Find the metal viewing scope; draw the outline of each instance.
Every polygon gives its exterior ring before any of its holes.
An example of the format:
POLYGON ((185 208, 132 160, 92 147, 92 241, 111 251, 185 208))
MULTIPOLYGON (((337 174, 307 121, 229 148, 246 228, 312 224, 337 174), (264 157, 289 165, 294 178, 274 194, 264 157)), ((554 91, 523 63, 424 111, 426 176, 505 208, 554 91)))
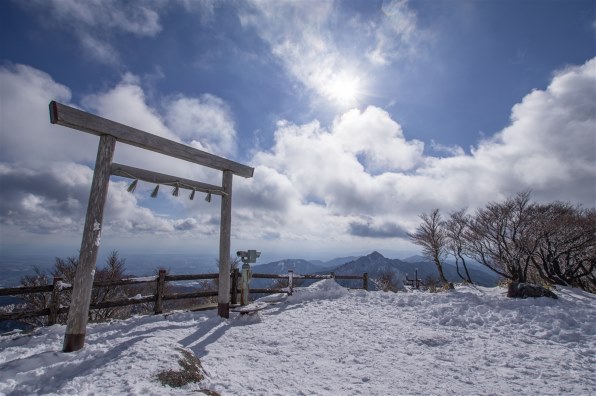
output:
POLYGON ((255 251, 257 250, 250 250, 246 251, 237 251, 237 256, 240 257, 242 262, 245 263, 256 263, 257 258, 260 257, 261 252, 255 251))

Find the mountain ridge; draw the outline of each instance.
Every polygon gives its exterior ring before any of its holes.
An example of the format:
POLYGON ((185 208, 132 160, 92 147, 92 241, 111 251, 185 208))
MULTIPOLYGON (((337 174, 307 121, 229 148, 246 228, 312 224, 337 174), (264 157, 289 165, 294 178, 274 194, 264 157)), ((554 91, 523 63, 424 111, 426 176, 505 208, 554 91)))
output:
MULTIPOLYGON (((297 274, 317 274, 333 272, 339 275, 359 275, 366 272, 370 279, 377 279, 388 272, 392 273, 397 287, 401 288, 406 278, 413 279, 418 271, 418 278, 424 281, 430 278, 439 279, 438 270, 433 262, 421 256, 412 256, 403 260, 386 258, 376 250, 367 255, 356 258, 334 267, 323 265, 318 261, 299 259, 293 259, 279 260, 274 262, 252 266, 253 272, 282 274, 287 273, 290 268, 297 274)), ((491 287, 496 285, 498 281, 498 276, 476 268, 467 266, 474 284, 491 287)), ((445 275, 450 282, 463 282, 462 278, 458 275, 455 263, 445 262, 443 268, 445 275)), ((345 257, 331 260, 326 263, 341 262, 354 257, 345 257)), ((359 281, 350 282, 350 287, 355 286, 359 281)), ((463 269, 460 265, 460 273, 464 274, 463 269)))

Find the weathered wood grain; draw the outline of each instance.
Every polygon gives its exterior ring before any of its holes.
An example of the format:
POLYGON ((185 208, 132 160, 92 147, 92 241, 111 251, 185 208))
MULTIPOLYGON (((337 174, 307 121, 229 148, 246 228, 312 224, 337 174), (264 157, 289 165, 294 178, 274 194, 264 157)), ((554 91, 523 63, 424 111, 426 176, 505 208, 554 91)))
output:
POLYGON ((231 232, 232 198, 232 191, 233 173, 227 169, 222 176, 222 186, 226 195, 222 195, 221 204, 220 232, 219 267, 219 277, 218 314, 220 317, 229 318, 230 286, 230 264, 231 232))
POLYGON ((101 239, 101 229, 103 225, 103 216, 104 208, 107 197, 110 174, 110 168, 115 148, 116 138, 110 135, 101 135, 99 144, 85 222, 79 258, 79 262, 73 283, 72 302, 69 312, 64 340, 63 351, 68 352, 79 350, 84 346, 85 335, 97 256, 101 239))
POLYGON ((159 314, 163 312, 163 299, 165 284, 166 271, 162 269, 158 271, 160 272, 157 280, 155 301, 154 310, 154 314, 159 314))

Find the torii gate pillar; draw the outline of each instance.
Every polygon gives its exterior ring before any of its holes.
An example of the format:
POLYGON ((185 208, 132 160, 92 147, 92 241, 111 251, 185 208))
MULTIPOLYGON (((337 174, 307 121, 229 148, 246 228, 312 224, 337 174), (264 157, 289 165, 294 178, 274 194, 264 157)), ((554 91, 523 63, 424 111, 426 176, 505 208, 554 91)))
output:
POLYGON ((232 187, 233 173, 228 170, 224 170, 222 178, 222 185, 224 192, 221 199, 220 237, 219 264, 218 310, 218 316, 225 318, 229 318, 230 285, 230 260, 231 238, 231 222, 232 200, 232 187))
POLYGON ((103 224, 103 213, 107 197, 111 165, 117 139, 109 135, 101 135, 97 155, 87 210, 79 257, 79 262, 73 283, 72 302, 69 310, 63 348, 64 353, 79 350, 84 346, 89 307, 98 251, 101 238, 101 228, 103 224))

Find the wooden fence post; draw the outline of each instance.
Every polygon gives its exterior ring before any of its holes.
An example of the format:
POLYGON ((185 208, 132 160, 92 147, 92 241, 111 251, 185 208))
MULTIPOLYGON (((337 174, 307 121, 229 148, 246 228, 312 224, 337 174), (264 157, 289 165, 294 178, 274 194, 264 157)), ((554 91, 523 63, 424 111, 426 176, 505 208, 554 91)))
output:
POLYGON ((57 319, 58 313, 60 306, 60 286, 59 282, 61 282, 63 278, 61 277, 53 277, 53 287, 50 301, 49 306, 50 312, 48 316, 48 327, 57 323, 57 319))
POLYGON ((166 270, 160 269, 159 271, 159 275, 157 279, 156 292, 156 297, 154 309, 154 314, 161 314, 163 311, 163 298, 165 282, 166 270))
POLYGON ((364 290, 368 290, 368 281, 369 281, 368 277, 368 273, 364 273, 363 276, 363 288, 364 290))
POLYGON ((79 263, 74 277, 71 302, 64 339, 63 352, 70 352, 80 350, 84 345, 93 283, 97 258, 101 237, 101 229, 103 225, 103 213, 108 191, 111 164, 117 139, 110 135, 101 135, 99 143, 85 221, 79 257, 79 263))
POLYGON ((231 304, 233 305, 237 305, 238 303, 238 280, 239 272, 238 268, 234 268, 232 271, 232 277, 231 298, 231 304))
POLYGON ((250 284, 251 272, 249 263, 244 263, 242 267, 241 286, 241 305, 243 306, 249 304, 250 288, 250 284))
POLYGON ((289 295, 292 295, 293 293, 293 270, 288 270, 288 287, 289 295))

